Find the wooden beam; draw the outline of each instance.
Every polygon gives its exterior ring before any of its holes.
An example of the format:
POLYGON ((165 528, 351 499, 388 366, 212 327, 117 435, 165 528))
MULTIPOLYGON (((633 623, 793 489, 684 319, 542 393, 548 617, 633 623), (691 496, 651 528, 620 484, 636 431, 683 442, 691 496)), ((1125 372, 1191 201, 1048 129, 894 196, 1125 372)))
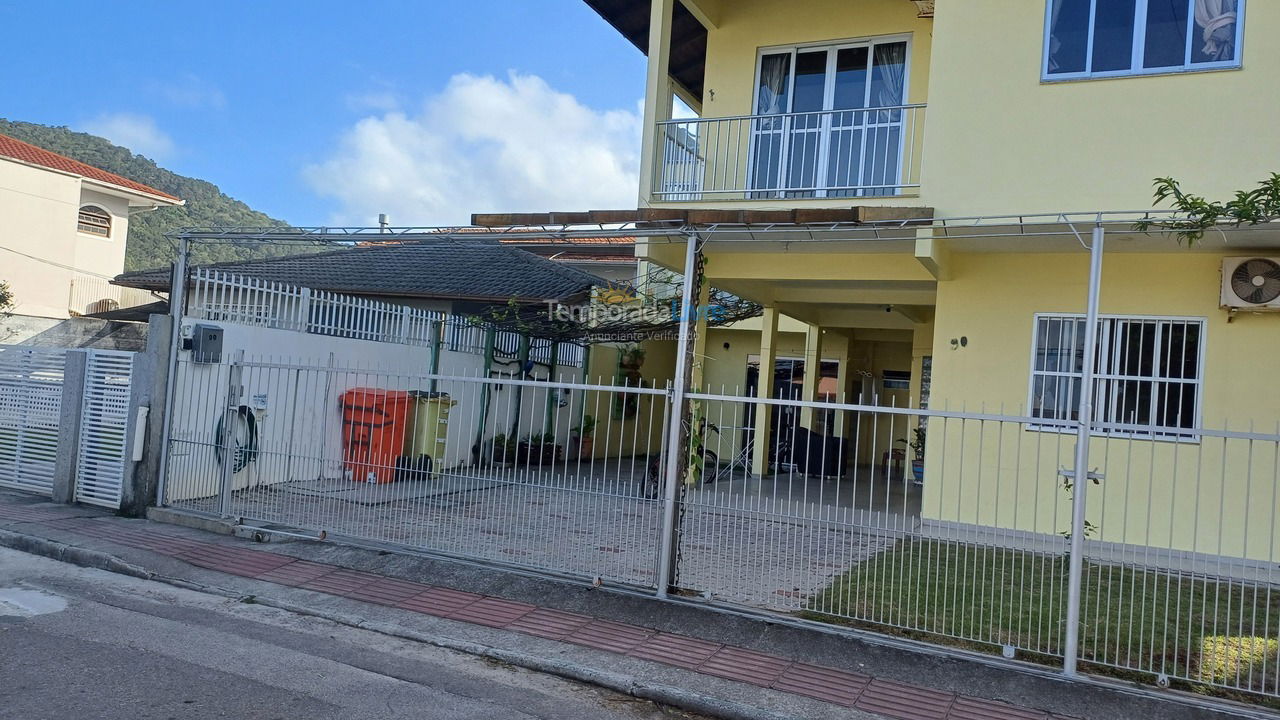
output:
POLYGON ((678 221, 684 223, 687 219, 688 211, 680 208, 649 207, 647 208, 641 208, 637 211, 638 221, 648 222, 671 221, 678 221))
POLYGON ((795 216, 793 211, 789 210, 742 210, 742 221, 749 224, 790 224, 795 222, 795 216))
POLYGON ((586 224, 591 222, 590 214, 584 211, 582 212, 553 212, 549 213, 551 224, 586 224))
POLYGON ((869 223, 908 220, 926 221, 934 219, 934 209, 930 207, 899 207, 877 206, 859 206, 853 209, 857 211, 857 222, 869 223))
POLYGON ((638 218, 638 211, 634 209, 626 210, 593 210, 589 211, 590 222, 598 224, 609 224, 635 222, 638 218))
POLYGON ((857 222, 859 218, 858 208, 809 208, 805 209, 795 209, 794 214, 794 221, 799 224, 818 223, 832 223, 857 222))
POLYGON ((510 213, 506 214, 486 213, 478 213, 471 216, 472 225, 487 227, 498 227, 532 225, 546 225, 551 224, 550 213, 510 213))
POLYGON ((743 222, 743 211, 739 210, 710 210, 692 209, 688 211, 688 222, 695 225, 724 223, 733 224, 739 224, 743 222))

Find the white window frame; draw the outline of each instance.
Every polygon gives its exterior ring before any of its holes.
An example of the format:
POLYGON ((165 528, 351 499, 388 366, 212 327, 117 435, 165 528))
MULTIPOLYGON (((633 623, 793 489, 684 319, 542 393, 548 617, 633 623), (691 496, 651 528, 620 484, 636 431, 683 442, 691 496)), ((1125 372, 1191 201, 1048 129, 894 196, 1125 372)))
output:
POLYGON ((1104 0, 1091 0, 1088 38, 1086 46, 1085 71, 1071 73, 1049 73, 1049 52, 1051 40, 1052 11, 1055 0, 1045 0, 1045 13, 1043 33, 1041 80, 1046 83, 1086 79, 1173 74, 1233 69, 1240 69, 1243 64, 1243 34, 1246 0, 1238 0, 1235 39, 1236 59, 1229 61, 1190 63, 1191 47, 1196 40, 1194 30, 1194 0, 1188 0, 1188 19, 1187 48, 1182 65, 1153 68, 1143 68, 1148 0, 1135 0, 1135 20, 1130 69, 1094 72, 1090 69, 1092 64, 1094 24, 1097 3, 1104 0))
POLYGON ((79 206, 77 212, 77 233, 103 240, 112 240, 115 222, 115 218, 110 211, 100 205, 92 203, 86 203, 79 206), (86 213, 92 217, 98 217, 99 213, 105 216, 105 225, 100 224, 82 222, 81 215, 85 213, 86 208, 97 211, 86 213), (106 231, 102 233, 82 229, 82 226, 97 227, 102 227, 106 231))
MULTIPOLYGON (((1099 314, 1098 319, 1100 324, 1096 352, 1100 356, 1112 353, 1107 321, 1155 322, 1159 334, 1164 322, 1199 326, 1199 344, 1196 362, 1196 376, 1193 380, 1121 375, 1112 373, 1095 373, 1095 392, 1099 380, 1128 380, 1151 383, 1175 383, 1190 384, 1195 387, 1195 407, 1190 426, 1185 428, 1151 425, 1152 431, 1138 431, 1131 424, 1100 416, 1103 400, 1094 397, 1094 423, 1103 427, 1094 427, 1093 436, 1100 436, 1187 442, 1198 442, 1202 422, 1208 323, 1206 317, 1114 314, 1099 314)), ((1026 412, 1029 417, 1034 413, 1035 401, 1034 391, 1037 377, 1081 378, 1083 374, 1072 371, 1036 370, 1036 358, 1039 341, 1039 331, 1042 320, 1086 320, 1084 313, 1045 312, 1034 314, 1031 337, 1026 412)), ((1029 422, 1026 429, 1049 432, 1076 432, 1072 426, 1078 421, 1067 418, 1036 418, 1046 422, 1029 422)), ((1153 344, 1157 353, 1161 344, 1158 333, 1153 344)), ((1112 365, 1117 361, 1112 355, 1112 365)))
MULTIPOLYGON (((832 101, 835 84, 835 69, 838 50, 866 48, 870 57, 875 45, 902 42, 906 45, 903 76, 903 96, 900 107, 910 106, 912 71, 913 33, 898 33, 840 40, 832 40, 758 47, 755 59, 750 115, 758 117, 761 63, 765 55, 789 54, 788 107, 781 115, 792 115, 795 92, 796 55, 801 52, 825 50, 828 54, 824 85, 824 110, 811 112, 826 113, 818 133, 829 133, 830 114, 835 111, 827 107, 832 101)), ((770 189, 752 190, 757 134, 753 126, 748 145, 748 192, 770 193, 770 189)), ((829 188, 814 188, 812 197, 788 196, 787 192, 807 192, 803 190, 782 189, 771 193, 774 198, 801 199, 826 198, 829 188)), ((867 195, 865 190, 855 190, 853 195, 835 195, 840 198, 859 197, 894 197, 903 195, 905 188, 897 187, 891 195, 867 195)), ((827 153, 819 151, 815 177, 826 178, 828 160, 827 153)), ((784 143, 780 166, 779 185, 783 184, 782 174, 787 166, 790 147, 788 139, 784 143)), ((898 150, 898 180, 901 181, 904 143, 900 143, 898 150)), ((789 135, 791 131, 789 122, 784 122, 783 135, 789 135)), ((865 167, 865 147, 858 167, 865 167)))

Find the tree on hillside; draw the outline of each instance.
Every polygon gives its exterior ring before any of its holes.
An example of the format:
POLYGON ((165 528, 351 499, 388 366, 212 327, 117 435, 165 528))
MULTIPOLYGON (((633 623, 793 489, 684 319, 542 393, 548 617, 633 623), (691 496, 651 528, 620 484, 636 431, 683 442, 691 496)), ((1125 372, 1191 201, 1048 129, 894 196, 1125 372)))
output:
MULTIPOLYGON (((203 180, 182 176, 160 167, 151 160, 99 137, 65 128, 0 119, 0 133, 69 157, 172 194, 186 201, 185 206, 160 208, 153 212, 137 214, 130 218, 125 265, 126 270, 166 267, 174 258, 176 248, 164 234, 183 227, 245 226, 266 227, 284 226, 289 224, 257 211, 221 192, 217 186, 203 180)), ((240 245, 200 245, 193 248, 192 261, 198 264, 269 257, 299 252, 299 248, 262 243, 251 247, 240 245)))

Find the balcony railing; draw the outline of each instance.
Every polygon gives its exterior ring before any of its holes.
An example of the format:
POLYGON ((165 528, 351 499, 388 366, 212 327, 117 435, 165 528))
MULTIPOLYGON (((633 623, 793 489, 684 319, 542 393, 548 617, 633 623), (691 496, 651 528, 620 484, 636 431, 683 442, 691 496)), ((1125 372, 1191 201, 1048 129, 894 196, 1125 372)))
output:
POLYGON ((107 279, 78 272, 73 272, 69 291, 68 308, 70 314, 74 316, 86 315, 136 307, 156 302, 159 298, 147 291, 113 285, 107 279))
POLYGON ((654 166, 653 196, 658 201, 743 200, 790 198, 840 198, 914 195, 919 187, 925 104, 860 109, 665 121, 658 124, 656 146, 661 154, 654 166))

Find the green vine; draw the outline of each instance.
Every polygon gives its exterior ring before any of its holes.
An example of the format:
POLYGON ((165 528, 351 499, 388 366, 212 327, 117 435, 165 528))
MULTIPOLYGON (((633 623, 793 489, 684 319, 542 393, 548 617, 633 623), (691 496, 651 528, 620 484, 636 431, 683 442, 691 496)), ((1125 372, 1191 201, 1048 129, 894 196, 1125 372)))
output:
POLYGON ((1272 173, 1269 178, 1260 182, 1254 189, 1237 191, 1233 199, 1226 202, 1210 201, 1201 196, 1184 192, 1178 181, 1171 177, 1156 178, 1153 182, 1155 188, 1154 197, 1157 205, 1168 201, 1180 216, 1170 219, 1146 218, 1135 223, 1136 229, 1143 232, 1157 231, 1174 233, 1180 242, 1185 241, 1189 246, 1202 239, 1207 230, 1222 225, 1237 227, 1243 225, 1255 225, 1280 218, 1280 173, 1272 173))

